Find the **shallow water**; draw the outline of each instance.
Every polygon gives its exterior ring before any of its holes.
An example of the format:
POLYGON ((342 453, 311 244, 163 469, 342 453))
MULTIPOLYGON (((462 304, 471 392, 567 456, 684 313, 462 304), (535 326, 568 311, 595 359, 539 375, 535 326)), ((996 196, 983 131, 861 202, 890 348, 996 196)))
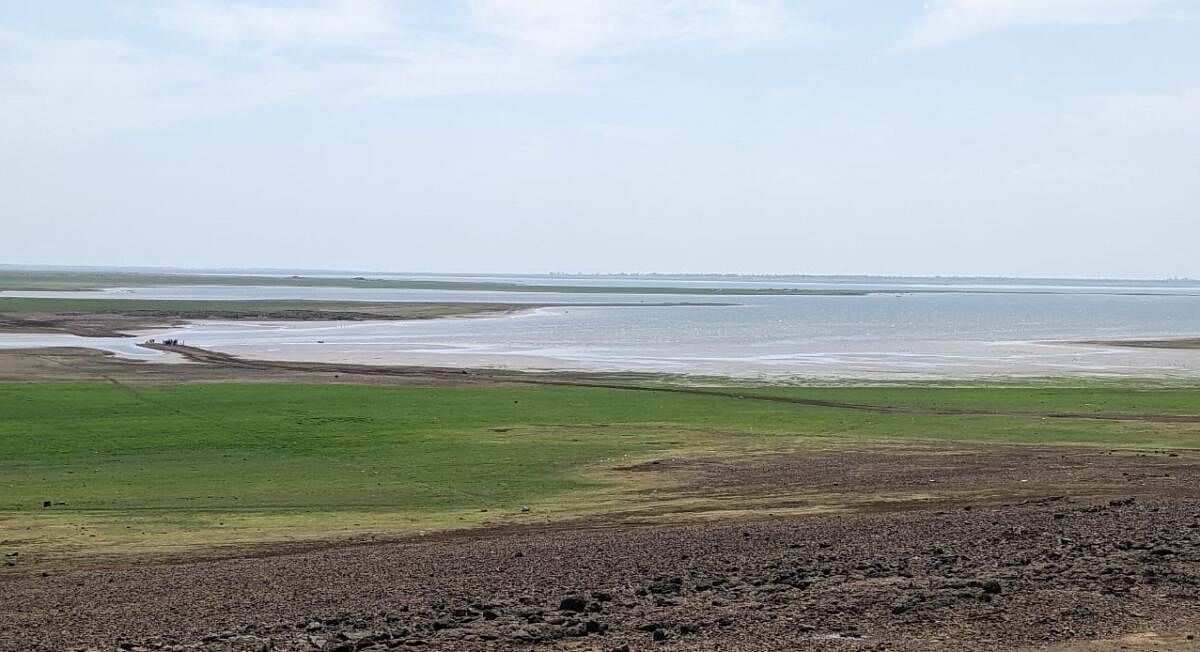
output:
MULTIPOLYGON (((734 306, 578 306, 540 309, 509 316, 409 322, 201 323, 142 335, 181 338, 188 343, 251 357, 362 363, 654 371, 763 377, 971 377, 994 375, 1114 374, 1200 376, 1200 351, 1156 350, 1074 345, 1069 340, 1200 336, 1200 289, 1190 285, 1019 283, 1008 286, 993 283, 952 286, 955 292, 850 296, 729 296, 589 294, 322 288, 175 287, 114 290, 103 294, 145 298, 300 298, 334 300, 405 300, 612 303, 617 302, 651 303, 710 300, 736 302, 734 306)), ((166 361, 174 358, 137 348, 131 339, 0 335, 0 346, 82 345, 103 348, 125 355, 166 361)), ((668 283, 658 278, 638 282, 668 283)), ((48 296, 65 293, 21 293, 48 296)))

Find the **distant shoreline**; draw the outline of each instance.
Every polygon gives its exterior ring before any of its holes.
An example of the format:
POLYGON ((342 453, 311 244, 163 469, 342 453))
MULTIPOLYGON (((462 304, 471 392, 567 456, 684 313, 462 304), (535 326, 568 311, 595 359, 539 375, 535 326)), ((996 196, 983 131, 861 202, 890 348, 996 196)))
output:
POLYGON ((736 288, 649 286, 604 286, 531 284, 496 281, 408 280, 371 278, 363 276, 346 277, 167 274, 52 272, 19 272, 0 270, 0 291, 86 291, 120 287, 181 286, 287 287, 467 291, 584 294, 681 295, 723 296, 771 295, 792 296, 861 296, 877 292, 863 290, 784 288, 736 288))
POLYGON ((1114 277, 1023 276, 940 274, 767 273, 670 272, 451 272, 289 268, 262 268, 240 267, 213 268, 134 266, 73 266, 42 264, 0 264, 0 278, 10 275, 60 274, 81 275, 154 275, 216 277, 256 277, 277 278, 293 276, 325 278, 340 277, 384 277, 475 278, 616 279, 653 279, 676 280, 844 282, 884 281, 950 283, 1060 283, 1095 284, 1116 283, 1134 285, 1159 284, 1200 286, 1200 278, 1184 277, 1146 277, 1136 278, 1114 277))
POLYGON ((1179 338, 1142 339, 1094 340, 1079 340, 1071 343, 1085 345, 1136 348, 1167 349, 1182 350, 1200 349, 1200 337, 1181 337, 1179 338))
POLYGON ((136 337, 135 331, 179 326, 187 322, 208 320, 249 321, 405 321, 463 317, 499 316, 543 308, 598 307, 620 307, 728 306, 726 303, 592 303, 582 304, 536 303, 408 302, 365 302, 294 300, 211 300, 75 299, 0 297, 0 333, 59 333, 87 337, 136 337))

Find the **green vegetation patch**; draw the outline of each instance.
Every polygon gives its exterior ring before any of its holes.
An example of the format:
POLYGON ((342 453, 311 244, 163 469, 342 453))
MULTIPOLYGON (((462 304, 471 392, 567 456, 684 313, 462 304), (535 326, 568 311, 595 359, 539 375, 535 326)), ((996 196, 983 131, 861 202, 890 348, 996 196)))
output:
MULTIPOLYGON (((793 451, 821 441, 845 445, 882 440, 950 440, 1200 449, 1198 424, 1021 417, 881 413, 716 396, 569 386, 461 387, 205 383, 130 387, 109 383, 0 384, 0 538, 39 546, 100 527, 118 549, 132 540, 119 536, 125 530, 168 541, 167 532, 191 542, 223 541, 211 528, 241 522, 241 536, 264 541, 287 531, 310 536, 473 523, 532 504, 532 513, 570 515, 621 508, 637 496, 633 479, 612 470, 659 457, 702 456, 725 458, 775 451, 793 451)), ((991 393, 991 389, 796 388, 758 389, 858 403, 999 406, 1012 409, 1079 408, 1100 400, 1091 389, 991 393)), ((1107 396, 1108 407, 1168 410, 1200 403, 1200 391, 1169 391, 1107 396)))
POLYGON ((1045 385, 1000 387, 992 386, 944 387, 922 386, 860 387, 790 387, 754 388, 745 391, 746 395, 773 396, 839 402, 864 405, 1002 412, 1051 413, 1102 413, 1200 415, 1200 390, 1193 386, 1141 386, 1133 382, 1118 383, 1090 383, 1075 387, 1045 385))

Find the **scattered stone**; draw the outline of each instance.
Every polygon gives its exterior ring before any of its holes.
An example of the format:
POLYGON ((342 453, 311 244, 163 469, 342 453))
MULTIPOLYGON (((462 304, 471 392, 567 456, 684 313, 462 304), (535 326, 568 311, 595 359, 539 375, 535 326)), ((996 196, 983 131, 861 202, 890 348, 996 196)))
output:
POLYGON ((571 596, 561 600, 559 607, 560 611, 577 612, 583 612, 587 609, 588 602, 586 599, 580 596, 571 596))

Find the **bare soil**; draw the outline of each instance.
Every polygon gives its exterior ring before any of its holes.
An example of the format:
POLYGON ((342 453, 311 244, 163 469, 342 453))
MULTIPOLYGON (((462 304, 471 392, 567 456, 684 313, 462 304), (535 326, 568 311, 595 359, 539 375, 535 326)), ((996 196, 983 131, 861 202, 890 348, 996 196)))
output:
POLYGON ((1080 344, 1138 348, 1187 349, 1200 349, 1200 338, 1168 338, 1164 339, 1093 340, 1077 342, 1080 344))
POLYGON ((132 331, 178 326, 189 321, 205 320, 254 321, 338 321, 413 320, 502 314, 549 306, 545 304, 448 303, 423 302, 331 304, 312 302, 314 307, 303 309, 210 309, 201 307, 184 309, 128 309, 57 312, 0 312, 0 333, 64 333, 87 337, 129 337, 132 331))
POLYGON ((0 650, 113 649, 239 651, 257 650, 516 649, 579 650, 920 650, 1125 649, 1194 650, 1200 630, 1200 463, 1188 453, 1114 453, 1084 449, 959 445, 947 450, 896 447, 860 452, 819 451, 730 463, 715 461, 646 463, 641 471, 667 474, 683 483, 683 491, 757 499, 799 490, 866 496, 853 510, 808 516, 771 516, 780 504, 760 508, 747 518, 653 525, 630 515, 562 524, 475 530, 395 540, 364 540, 243 548, 215 557, 185 556, 46 569, 17 565, 0 575, 0 650))

